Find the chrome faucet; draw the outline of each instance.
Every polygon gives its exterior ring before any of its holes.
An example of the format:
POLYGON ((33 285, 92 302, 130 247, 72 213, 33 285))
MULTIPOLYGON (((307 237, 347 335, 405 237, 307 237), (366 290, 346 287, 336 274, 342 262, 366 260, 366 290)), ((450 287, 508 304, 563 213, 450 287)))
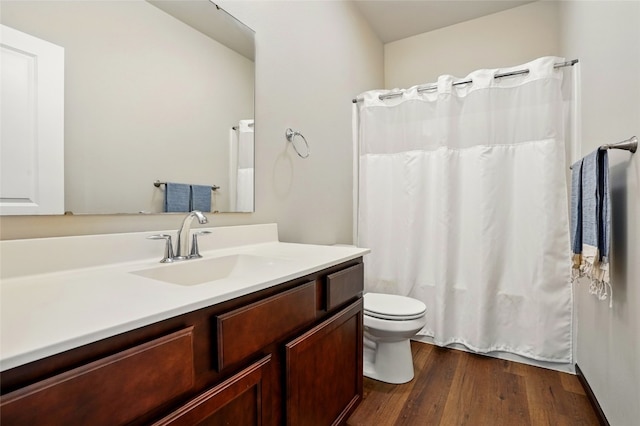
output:
POLYGON ((204 224, 208 223, 208 220, 204 214, 198 210, 194 210, 185 217, 178 231, 177 235, 176 250, 174 258, 176 260, 182 260, 190 258, 190 253, 189 240, 191 223, 194 217, 197 218, 200 224, 204 224))

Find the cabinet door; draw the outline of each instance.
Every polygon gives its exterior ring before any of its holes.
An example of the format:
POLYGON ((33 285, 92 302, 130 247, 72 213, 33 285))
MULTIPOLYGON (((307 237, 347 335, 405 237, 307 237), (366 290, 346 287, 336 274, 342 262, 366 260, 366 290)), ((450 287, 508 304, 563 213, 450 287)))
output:
POLYGON ((287 425, 327 425, 344 423, 350 414, 361 401, 363 380, 362 371, 362 298, 355 302, 298 338, 286 345, 286 405, 287 425))
POLYGON ((268 395, 263 392, 264 380, 266 376, 266 369, 270 366, 271 355, 268 355, 230 378, 224 382, 206 391, 166 417, 154 424, 154 426, 167 425, 175 426, 236 425, 262 425, 266 412, 263 408, 267 406, 268 395))
POLYGON ((194 381, 193 326, 175 332, 49 378, 0 397, 1 424, 6 425, 73 425, 110 426, 126 424, 192 389, 194 381))

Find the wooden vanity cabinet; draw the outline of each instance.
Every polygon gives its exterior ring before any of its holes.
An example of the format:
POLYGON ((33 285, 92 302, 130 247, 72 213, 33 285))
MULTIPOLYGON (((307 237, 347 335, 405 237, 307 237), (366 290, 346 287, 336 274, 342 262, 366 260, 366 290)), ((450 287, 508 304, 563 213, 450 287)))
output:
POLYGON ((12 369, 0 373, 0 422, 3 426, 18 425, 67 425, 71 424, 112 425, 327 425, 344 423, 362 399, 362 311, 363 265, 361 257, 283 284, 166 320, 12 369))

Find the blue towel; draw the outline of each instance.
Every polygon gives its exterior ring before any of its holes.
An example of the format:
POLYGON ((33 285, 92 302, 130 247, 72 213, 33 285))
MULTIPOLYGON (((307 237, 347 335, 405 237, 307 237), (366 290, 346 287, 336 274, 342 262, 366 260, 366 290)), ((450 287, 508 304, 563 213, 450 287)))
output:
POLYGON ((191 185, 191 210, 198 210, 204 212, 211 212, 211 198, 212 188, 211 186, 197 185, 191 185))
POLYGON ((174 183, 166 182, 165 189, 164 212, 189 212, 190 208, 191 190, 190 185, 186 184, 174 183))
POLYGON ((609 263, 609 258, 611 235, 611 206, 609 180, 608 154, 608 150, 602 150, 599 154, 599 186, 599 192, 601 195, 601 211, 600 232, 601 238, 598 246, 600 251, 601 259, 604 263, 609 263))
POLYGON ((573 256, 573 274, 574 278, 586 276, 591 280, 590 292, 598 296, 601 300, 607 297, 607 289, 611 290, 609 274, 609 257, 611 230, 610 224, 611 220, 608 169, 608 151, 598 149, 573 165, 572 176, 571 215, 571 241, 573 256))
MULTIPOLYGON (((572 165, 571 188, 571 207, 570 211, 571 215, 571 226, 570 230, 571 234, 571 239, 572 251, 574 255, 579 255, 582 251, 582 186, 581 182, 582 178, 582 159, 572 165)), ((579 267, 579 263, 573 266, 579 267)))
POLYGON ((610 201, 608 177, 608 150, 596 150, 584 158, 581 183, 582 187, 582 243, 598 248, 598 261, 608 263, 610 240, 610 201))
POLYGON ((583 159, 583 166, 581 183, 582 187, 582 239, 583 245, 588 245, 599 249, 599 232, 600 228, 599 224, 601 217, 601 212, 599 208, 601 195, 598 190, 599 188, 598 180, 599 182, 598 151, 594 151, 583 159))

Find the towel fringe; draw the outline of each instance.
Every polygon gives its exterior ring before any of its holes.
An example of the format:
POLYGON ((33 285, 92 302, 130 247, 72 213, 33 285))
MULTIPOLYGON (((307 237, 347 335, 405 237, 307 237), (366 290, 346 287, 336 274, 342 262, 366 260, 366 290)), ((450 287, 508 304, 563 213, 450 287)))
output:
POLYGON ((598 261, 598 255, 594 256, 579 256, 580 263, 576 262, 577 258, 574 256, 574 262, 571 273, 571 282, 574 283, 579 279, 584 277, 588 278, 590 282, 589 287, 589 293, 596 296, 600 300, 606 300, 609 296, 609 306, 612 307, 612 289, 609 278, 608 263, 598 261))

